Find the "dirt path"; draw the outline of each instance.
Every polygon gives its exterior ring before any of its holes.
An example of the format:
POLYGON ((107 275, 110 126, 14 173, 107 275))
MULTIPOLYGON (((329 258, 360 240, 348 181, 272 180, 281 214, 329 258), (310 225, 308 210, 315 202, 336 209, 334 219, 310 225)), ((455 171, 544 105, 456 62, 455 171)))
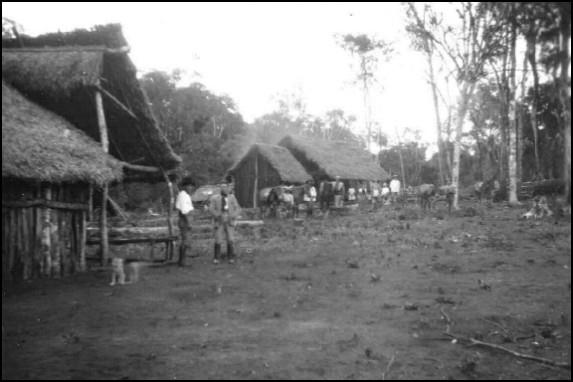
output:
POLYGON ((451 331, 537 356, 571 362, 571 222, 518 221, 519 210, 484 209, 475 217, 448 217, 422 216, 415 210, 386 210, 371 214, 311 220, 298 227, 289 222, 270 222, 263 228, 260 241, 245 235, 240 245, 240 261, 234 265, 212 265, 207 254, 193 260, 190 268, 167 266, 146 269, 139 284, 111 288, 107 272, 92 272, 61 281, 42 280, 16 286, 4 292, 2 303, 2 377, 13 379, 338 379, 488 379, 571 378, 570 370, 555 368, 491 350, 451 343, 443 335, 446 325, 439 310, 446 311, 454 323, 451 331))

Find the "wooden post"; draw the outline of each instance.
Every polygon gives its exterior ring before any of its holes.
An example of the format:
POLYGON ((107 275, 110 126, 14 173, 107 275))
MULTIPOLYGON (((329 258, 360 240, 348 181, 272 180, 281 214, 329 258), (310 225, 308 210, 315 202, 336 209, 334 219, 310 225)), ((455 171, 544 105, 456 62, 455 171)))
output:
MULTIPOLYGON (((173 229, 172 225, 171 212, 174 208, 174 198, 173 187, 172 183, 164 170, 162 168, 162 174, 167 184, 169 192, 169 204, 167 214, 167 220, 168 224, 169 236, 173 236, 173 229)), ((173 256, 173 245, 168 244, 166 248, 167 252, 166 255, 166 259, 172 260, 173 256)))
MULTIPOLYGON (((102 202, 100 226, 101 240, 101 261, 102 265, 106 265, 109 254, 108 229, 107 224, 107 203, 109 190, 108 183, 104 183, 102 187, 102 202)), ((109 141, 102 96, 100 92, 96 90, 95 95, 95 100, 96 104, 98 125, 102 148, 105 153, 109 153, 109 141)))
POLYGON ((89 222, 93 220, 93 185, 90 183, 88 186, 88 206, 87 221, 89 222))
POLYGON ((253 203, 253 207, 257 209, 258 201, 258 155, 259 155, 257 150, 255 153, 255 175, 254 186, 253 203))
MULTIPOLYGON (((44 266, 43 268, 45 276, 50 276, 52 268, 51 253, 51 234, 50 209, 47 207, 42 207, 42 225, 41 242, 43 257, 44 266)), ((44 190, 44 198, 47 200, 51 200, 51 190, 50 186, 46 186, 44 190)))
POLYGON ((81 272, 87 271, 86 262, 86 247, 87 233, 86 214, 83 210, 80 214, 80 227, 79 231, 80 235, 78 239, 79 241, 79 248, 80 262, 79 266, 81 272))

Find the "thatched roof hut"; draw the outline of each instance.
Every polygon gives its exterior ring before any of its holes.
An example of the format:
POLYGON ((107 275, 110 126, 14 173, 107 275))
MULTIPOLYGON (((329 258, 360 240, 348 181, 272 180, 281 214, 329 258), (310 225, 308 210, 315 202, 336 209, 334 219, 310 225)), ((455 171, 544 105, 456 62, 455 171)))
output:
POLYGON ((65 119, 27 99, 17 91, 2 81, 2 276, 3 284, 13 280, 41 277, 59 277, 86 269, 85 242, 86 219, 90 206, 90 184, 103 185, 122 178, 124 164, 105 152, 99 143, 92 139, 65 119))
MULTIPOLYGON (((160 175, 168 182, 170 194, 172 190, 166 171, 174 168, 182 161, 174 152, 154 119, 148 100, 136 76, 136 70, 128 55, 129 50, 119 25, 109 25, 66 33, 55 33, 34 38, 24 37, 14 40, 3 40, 2 61, 2 72, 3 80, 33 102, 58 115, 99 143, 103 152, 109 153, 123 164, 123 168, 155 177, 160 175)), ((84 237, 77 244, 85 244, 85 210, 91 215, 93 189, 82 183, 76 193, 72 184, 61 185, 52 183, 39 185, 17 182, 10 185, 10 198, 15 199, 25 190, 27 201, 13 200, 8 204, 4 203, 5 189, 3 182, 3 205, 14 214, 26 215, 30 206, 57 210, 58 222, 66 221, 65 226, 78 230, 74 237, 84 237), (66 216, 68 210, 76 211, 75 216, 66 216)), ((109 252, 109 243, 107 221, 107 208, 100 208, 101 263, 106 263, 109 252)), ((102 177, 98 182, 101 183, 101 206, 107 206, 109 201, 109 178, 102 177)), ((27 261, 35 265, 34 251, 30 251, 30 256, 11 255, 10 273, 18 266, 18 261, 27 261)), ((69 230, 58 228, 52 232, 62 232, 59 238, 54 238, 56 245, 55 252, 67 243, 69 230)), ((169 237, 173 237, 170 217, 171 207, 168 212, 169 237)), ((16 224, 13 229, 37 229, 31 224, 26 228, 16 224)), ((59 264, 45 265, 53 269, 53 274, 66 273, 55 271, 59 264)), ((75 248, 67 258, 71 259, 79 253, 75 248)), ((45 262, 52 257, 47 252, 44 257, 45 262)), ((24 244, 27 240, 24 233, 21 240, 24 244)), ((50 246, 45 244, 46 252, 51 251, 50 246)), ((24 278, 31 273, 23 270, 24 278)), ((11 171, 18 171, 19 167, 15 166, 11 171)))
POLYGON ((286 148, 274 145, 257 143, 227 171, 227 174, 232 176, 235 180, 235 194, 241 206, 246 207, 256 207, 258 191, 266 187, 276 186, 282 184, 301 184, 313 178, 306 172, 304 168, 286 148))
POLYGON ((342 180, 357 181, 377 181, 386 179, 389 177, 386 171, 373 161, 371 155, 363 149, 347 142, 331 141, 322 141, 303 137, 291 136, 289 135, 280 140, 278 145, 287 148, 306 170, 316 181, 327 180, 333 180, 336 176, 340 176, 342 180))
POLYGON ((180 159, 173 151, 164 135, 159 129, 149 106, 149 102, 136 77, 136 69, 127 54, 128 50, 119 26, 114 25, 90 31, 81 31, 47 35, 23 40, 24 47, 4 49, 15 44, 3 43, 2 60, 2 73, 4 80, 31 100, 62 116, 94 139, 100 141, 94 91, 103 93, 103 106, 109 134, 110 153, 120 160, 134 165, 159 166, 165 169, 172 169, 180 163, 180 159))
POLYGON ((32 102, 27 99, 17 91, 2 81, 2 177, 53 183, 69 183, 78 182, 100 184, 122 178, 122 165, 119 161, 104 152, 99 144, 64 119, 32 102))

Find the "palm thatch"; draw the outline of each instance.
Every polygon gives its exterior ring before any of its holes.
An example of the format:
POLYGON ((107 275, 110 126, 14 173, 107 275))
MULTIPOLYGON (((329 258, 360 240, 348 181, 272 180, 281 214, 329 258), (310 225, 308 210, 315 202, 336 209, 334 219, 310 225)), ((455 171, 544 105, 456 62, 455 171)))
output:
POLYGON ((226 172, 229 174, 233 174, 244 162, 249 160, 255 155, 259 155, 266 160, 279 176, 281 181, 294 184, 301 184, 312 179, 311 177, 304 168, 286 148, 274 145, 257 143, 253 145, 253 147, 226 172))
POLYGON ((348 142, 332 141, 322 141, 311 139, 304 137, 298 137, 289 135, 280 140, 279 145, 288 149, 294 156, 305 168, 308 173, 316 180, 334 179, 336 176, 340 176, 342 180, 366 180, 375 181, 387 179, 388 175, 386 171, 373 161, 371 155, 361 148, 348 142))
MULTIPOLYGON (((171 169, 177 166, 181 160, 173 151, 164 134, 160 131, 149 106, 148 100, 136 77, 136 70, 125 50, 112 49, 125 42, 119 26, 111 26, 110 28, 48 35, 23 39, 25 47, 5 49, 2 52, 2 72, 4 80, 31 100, 62 116, 93 138, 99 141, 99 134, 94 93, 99 89, 104 95, 104 106, 110 141, 110 153, 118 159, 132 164, 150 166, 159 166, 165 169, 171 169)), ((3 47, 12 45, 3 43, 3 47)))
POLYGON ((101 184, 114 180, 121 179, 123 172, 121 163, 114 158, 104 153, 99 144, 64 119, 30 101, 17 91, 2 81, 2 178, 14 178, 33 181, 43 181, 52 183, 81 182, 101 184))

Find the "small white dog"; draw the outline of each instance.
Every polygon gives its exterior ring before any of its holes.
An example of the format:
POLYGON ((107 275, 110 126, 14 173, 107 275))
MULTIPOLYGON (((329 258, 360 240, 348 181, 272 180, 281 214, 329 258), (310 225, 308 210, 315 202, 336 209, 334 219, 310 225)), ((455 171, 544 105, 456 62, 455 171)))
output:
POLYGON ((136 261, 128 262, 122 258, 115 257, 111 259, 112 271, 112 277, 111 281, 110 286, 113 286, 117 284, 121 285, 130 284, 137 282, 139 278, 140 269, 147 264, 146 262, 136 261))

